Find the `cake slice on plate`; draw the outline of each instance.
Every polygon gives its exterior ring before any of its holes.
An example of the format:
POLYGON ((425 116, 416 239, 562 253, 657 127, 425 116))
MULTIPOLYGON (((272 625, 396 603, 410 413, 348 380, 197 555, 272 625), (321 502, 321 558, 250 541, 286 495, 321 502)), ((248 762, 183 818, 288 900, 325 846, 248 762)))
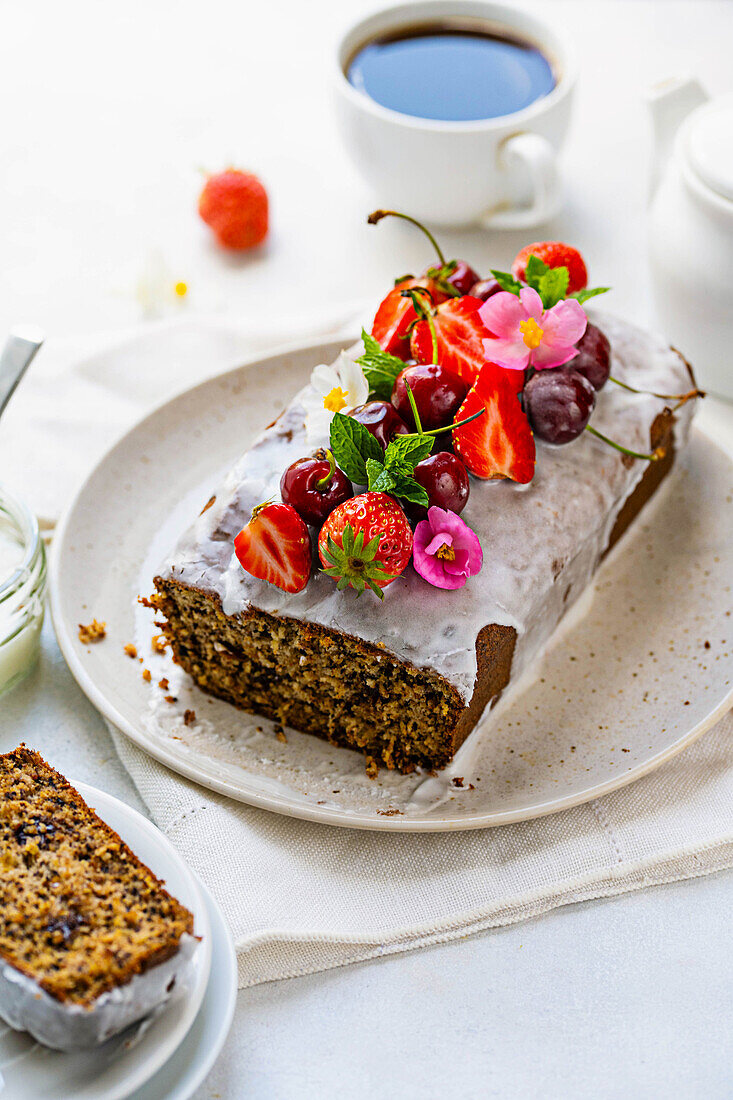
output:
POLYGON ((405 278, 386 297, 363 344, 330 367, 317 366, 308 385, 243 456, 160 569, 154 599, 176 659, 202 689, 240 707, 366 754, 369 767, 438 768, 446 765, 485 711, 531 662, 589 583, 602 560, 666 477, 687 437, 697 394, 688 364, 662 339, 605 314, 589 322, 581 302, 592 293, 576 285, 578 262, 544 263, 541 244, 517 277, 499 272, 470 295, 451 292, 450 277, 463 267, 444 263, 421 279, 405 278))
POLYGON ((63 776, 49 766, 39 754, 22 746, 0 758, 0 1016, 14 1029, 27 1031, 46 1046, 67 1051, 96 1046, 166 1002, 185 981, 197 940, 193 934, 193 918, 110 827, 100 820, 63 776))

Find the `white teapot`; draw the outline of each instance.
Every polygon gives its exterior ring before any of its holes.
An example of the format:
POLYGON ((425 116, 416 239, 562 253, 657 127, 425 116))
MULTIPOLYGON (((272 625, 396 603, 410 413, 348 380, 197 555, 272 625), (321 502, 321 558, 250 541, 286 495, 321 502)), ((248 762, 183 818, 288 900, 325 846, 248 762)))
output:
POLYGON ((693 364, 699 386, 733 400, 733 95, 710 100, 696 79, 680 79, 666 81, 650 91, 650 103, 656 143, 650 223, 650 258, 655 305, 666 336, 693 364))

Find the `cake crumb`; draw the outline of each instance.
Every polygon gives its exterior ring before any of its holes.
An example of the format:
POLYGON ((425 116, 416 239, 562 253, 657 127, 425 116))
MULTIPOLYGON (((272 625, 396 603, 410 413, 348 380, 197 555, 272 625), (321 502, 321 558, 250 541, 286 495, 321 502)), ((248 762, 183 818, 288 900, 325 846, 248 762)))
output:
POLYGON ((365 758, 365 769, 368 777, 373 780, 377 777, 379 769, 377 761, 374 757, 367 755, 365 758))
POLYGON ((275 732, 277 740, 283 744, 287 744, 288 740, 284 731, 281 726, 280 728, 276 728, 275 732))
POLYGON ((183 721, 185 726, 191 726, 196 720, 196 714, 194 710, 190 709, 186 709, 184 712, 183 721))
POLYGON ((143 669, 142 673, 142 677, 145 682, 150 682, 152 677, 149 669, 143 669))
POLYGON ((169 682, 167 677, 163 677, 158 683, 158 687, 162 690, 167 692, 169 689, 169 682))
POLYGON ((147 608, 153 608, 154 605, 149 598, 144 596, 138 595, 137 600, 138 603, 147 608))
POLYGON ((155 634, 151 640, 151 648, 154 653, 164 655, 168 643, 163 634, 155 634))
POLYGON ((452 783, 455 787, 459 788, 463 788, 464 784, 464 777, 452 777, 452 783))
POLYGON ((168 695, 164 697, 166 702, 170 704, 174 704, 178 701, 176 697, 172 695, 168 695))
POLYGON ((137 650, 135 645, 131 643, 127 643, 123 648, 126 655, 132 659, 135 659, 137 656, 137 650))
POLYGON ((377 813, 383 816, 388 816, 401 815, 403 812, 396 808, 391 808, 384 810, 378 810, 377 813))
POLYGON ((82 644, 94 644, 103 640, 106 636, 106 622, 98 622, 95 617, 91 624, 86 625, 82 624, 78 624, 78 635, 79 639, 82 644))

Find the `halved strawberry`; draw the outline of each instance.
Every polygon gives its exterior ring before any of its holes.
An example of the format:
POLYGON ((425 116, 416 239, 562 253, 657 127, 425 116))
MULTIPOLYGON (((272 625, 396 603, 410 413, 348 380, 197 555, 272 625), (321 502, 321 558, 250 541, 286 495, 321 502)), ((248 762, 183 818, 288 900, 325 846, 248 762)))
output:
MULTIPOLYGON (((491 334, 484 324, 478 312, 484 303, 480 299, 467 295, 459 298, 453 298, 443 302, 435 311, 432 318, 436 333, 438 361, 444 368, 457 374, 470 385, 474 382, 486 360, 483 340, 491 334)), ((410 343, 412 355, 419 363, 433 363, 433 352, 431 331, 428 320, 421 320, 413 327, 410 343)))
POLYGON ((244 569, 253 576, 273 584, 287 592, 294 593, 302 591, 307 585, 311 567, 311 548, 308 528, 296 510, 288 504, 270 503, 255 508, 249 522, 235 538, 234 543, 236 556, 244 569))
POLYGON ((522 373, 509 371, 489 361, 483 366, 477 379, 457 414, 457 419, 462 420, 484 409, 484 414, 463 427, 454 430, 452 434, 455 449, 471 473, 483 479, 507 478, 523 484, 532 481, 535 465, 535 449, 534 438, 527 418, 520 405, 515 383, 509 376, 522 373))
POLYGON ((371 333, 381 346, 383 350, 406 360, 410 355, 408 328, 418 318, 410 298, 401 296, 403 290, 418 287, 429 288, 434 303, 438 304, 446 299, 447 295, 436 286, 433 280, 427 277, 417 278, 408 276, 397 283, 381 302, 374 320, 371 333))

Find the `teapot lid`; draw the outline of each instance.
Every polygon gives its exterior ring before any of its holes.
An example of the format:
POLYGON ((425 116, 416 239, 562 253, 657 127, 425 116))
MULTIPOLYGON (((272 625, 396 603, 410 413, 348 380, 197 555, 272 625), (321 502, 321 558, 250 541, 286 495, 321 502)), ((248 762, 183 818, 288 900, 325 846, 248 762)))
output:
POLYGON ((686 149, 688 159, 695 172, 705 185, 726 199, 733 200, 733 99, 726 97, 696 111, 691 117, 687 134, 686 149))

